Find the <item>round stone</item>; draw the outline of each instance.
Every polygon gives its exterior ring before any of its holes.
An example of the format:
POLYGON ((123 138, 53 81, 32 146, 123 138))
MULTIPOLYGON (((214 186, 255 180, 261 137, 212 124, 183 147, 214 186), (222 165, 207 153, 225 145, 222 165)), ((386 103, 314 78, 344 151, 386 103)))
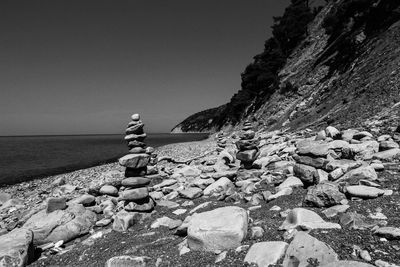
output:
POLYGON ((101 187, 99 192, 101 193, 99 194, 114 196, 118 196, 118 189, 115 187, 111 185, 105 185, 101 187))
POLYGON ((132 122, 133 121, 139 121, 140 119, 140 115, 136 113, 136 114, 131 115, 132 122))

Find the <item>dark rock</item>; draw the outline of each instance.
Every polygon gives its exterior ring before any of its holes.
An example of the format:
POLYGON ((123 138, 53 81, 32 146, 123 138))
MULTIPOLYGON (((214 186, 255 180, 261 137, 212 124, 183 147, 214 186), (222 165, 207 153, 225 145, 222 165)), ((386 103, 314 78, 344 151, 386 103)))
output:
POLYGON ((317 185, 308 188, 308 191, 304 201, 305 204, 318 207, 329 207, 341 204, 342 201, 346 199, 345 195, 339 191, 338 185, 328 182, 324 182, 317 185))
POLYGON ((302 164, 295 164, 293 167, 293 169, 295 176, 299 178, 303 183, 307 185, 313 184, 315 181, 316 174, 316 170, 314 167, 302 164))

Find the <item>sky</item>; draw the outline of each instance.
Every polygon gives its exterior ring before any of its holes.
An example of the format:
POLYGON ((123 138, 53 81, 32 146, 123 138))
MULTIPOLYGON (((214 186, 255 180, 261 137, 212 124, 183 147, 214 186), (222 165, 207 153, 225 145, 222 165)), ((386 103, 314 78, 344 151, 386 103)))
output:
POLYGON ((85 134, 102 134, 123 133, 132 113, 140 113, 147 132, 168 132, 177 124, 194 113, 227 103, 233 94, 240 89, 240 74, 256 54, 263 50, 264 41, 271 36, 272 17, 282 15, 290 0, 108 0, 0 0, 0 135, 85 134))

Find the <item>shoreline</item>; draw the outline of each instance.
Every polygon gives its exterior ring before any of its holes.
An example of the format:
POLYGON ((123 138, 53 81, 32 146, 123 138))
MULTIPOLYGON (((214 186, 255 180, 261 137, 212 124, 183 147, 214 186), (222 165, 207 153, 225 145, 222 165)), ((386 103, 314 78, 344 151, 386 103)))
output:
MULTIPOLYGON (((14 185, 17 185, 23 183, 47 178, 52 176, 56 176, 66 174, 77 171, 83 170, 113 163, 118 163, 118 159, 123 156, 129 152, 124 152, 117 156, 112 157, 108 159, 94 160, 92 162, 88 162, 82 163, 80 162, 67 165, 49 168, 45 170, 40 170, 34 169, 25 171, 28 173, 34 173, 29 175, 21 175, 17 177, 16 176, 6 175, 2 177, 2 181, 0 184, 0 189, 14 185)), ((155 145, 153 147, 157 150, 162 147, 165 146, 183 143, 198 142, 196 141, 188 141, 186 142, 177 142, 159 146, 155 145)), ((197 141, 203 141, 209 139, 211 135, 209 134, 202 139, 197 141)), ((192 133, 186 133, 189 135, 192 133)))
MULTIPOLYGON (((59 178, 66 178, 66 184, 73 184, 71 185, 80 184, 78 187, 84 186, 86 183, 79 183, 79 179, 90 178, 95 178, 93 175, 115 170, 117 171, 123 169, 118 162, 118 158, 117 158, 108 162, 97 164, 93 166, 50 175, 43 176, 11 184, 4 184, 0 185, 0 192, 11 193, 9 191, 21 186, 28 187, 32 186, 37 187, 42 184, 46 184, 50 185, 53 181, 59 178), (76 183, 74 183, 73 179, 77 179, 76 183)), ((197 156, 196 150, 202 152, 202 148, 208 148, 207 143, 213 144, 214 143, 208 136, 207 138, 199 141, 194 141, 173 143, 156 147, 155 150, 159 157, 162 156, 167 156, 179 159, 181 157, 185 158, 188 156, 197 156), (195 149, 191 148, 195 145, 195 149)))

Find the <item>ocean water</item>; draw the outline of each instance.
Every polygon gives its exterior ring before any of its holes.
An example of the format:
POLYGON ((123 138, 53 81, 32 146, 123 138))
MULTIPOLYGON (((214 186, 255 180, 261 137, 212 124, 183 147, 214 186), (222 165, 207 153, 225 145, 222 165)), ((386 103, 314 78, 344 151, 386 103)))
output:
MULTIPOLYGON (((120 157, 127 153, 128 149, 122 135, 76 135, 72 136, 34 136, 12 137, 0 137, 0 185, 11 184, 17 183, 33 179, 67 172, 116 161, 120 157)), ((150 146, 156 147, 172 143, 194 141, 205 139, 208 134, 147 134, 146 143, 150 146)))

